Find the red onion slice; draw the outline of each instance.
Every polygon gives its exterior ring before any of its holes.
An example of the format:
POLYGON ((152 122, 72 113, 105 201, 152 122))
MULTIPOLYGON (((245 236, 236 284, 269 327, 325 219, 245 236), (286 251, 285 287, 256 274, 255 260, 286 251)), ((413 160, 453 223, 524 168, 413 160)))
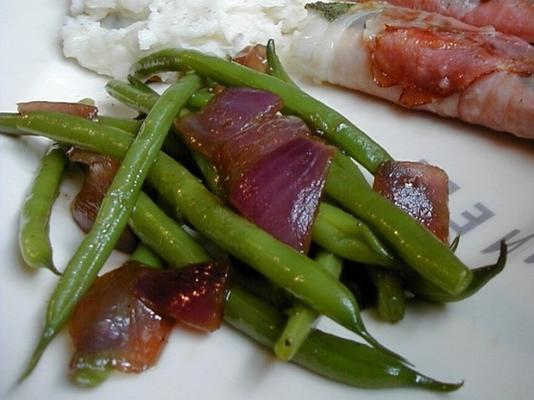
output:
POLYGON ((247 171, 257 162, 272 151, 297 137, 305 137, 311 134, 308 127, 300 118, 294 117, 278 116, 259 122, 233 136, 232 139, 221 145, 216 153, 214 161, 219 171, 224 175, 226 187, 232 187, 234 182, 241 178, 246 171, 247 171))
POLYGON ((219 94, 200 112, 184 118, 177 122, 176 127, 183 135, 186 141, 195 149, 210 159, 217 147, 243 129, 261 120, 274 116, 282 107, 281 99, 272 93, 246 88, 229 88, 219 94))
POLYGON ((199 264, 194 264, 178 270, 159 271, 155 270, 145 270, 135 285, 135 295, 139 298, 149 307, 157 313, 164 316, 173 318, 191 327, 205 331, 214 331, 221 326, 228 273, 228 267, 214 262, 208 262, 199 264))
POLYGON ((58 112, 70 114, 84 118, 91 119, 96 119, 98 112, 98 107, 81 103, 61 102, 37 101, 32 101, 30 102, 18 103, 18 113, 25 114, 32 112, 58 112))
POLYGON ((334 152, 333 148, 306 137, 298 137, 283 145, 262 158, 234 186, 229 198, 230 203, 244 216, 283 242, 302 252, 307 252, 311 239, 311 229, 319 203, 325 181, 330 159, 334 152))
POLYGON ((100 368, 106 366, 127 372, 140 372, 154 365, 175 322, 171 319, 162 317, 153 311, 134 295, 134 287, 142 272, 149 269, 136 262, 130 262, 98 278, 78 304, 70 320, 69 331, 73 340, 75 352, 71 361, 71 370, 86 368, 100 368))
POLYGON ((376 172, 373 186, 374 190, 392 201, 399 207, 425 226, 441 240, 448 244, 449 228, 448 187, 448 176, 443 170, 435 166, 417 162, 387 161, 380 166, 376 172))

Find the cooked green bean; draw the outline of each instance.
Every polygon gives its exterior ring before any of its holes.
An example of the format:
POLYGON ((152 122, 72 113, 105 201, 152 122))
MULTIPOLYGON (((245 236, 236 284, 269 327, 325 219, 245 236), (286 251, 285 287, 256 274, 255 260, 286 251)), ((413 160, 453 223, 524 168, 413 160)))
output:
POLYGON ((371 189, 357 165, 349 158, 338 152, 332 159, 325 187, 325 193, 333 198, 376 231, 391 247, 401 259, 423 276, 451 294, 459 294, 467 288, 472 278, 472 272, 455 256, 452 251, 417 221, 401 210, 390 201, 371 189))
POLYGON ((42 158, 40 167, 35 177, 30 190, 25 199, 20 218, 19 229, 19 246, 22 257, 28 266, 35 268, 47 268, 54 273, 60 274, 53 262, 49 233, 49 220, 53 205, 57 196, 63 173, 67 160, 63 149, 58 144, 53 144, 42 158))
MULTIPOLYGON (((347 328, 357 333, 370 343, 378 348, 383 348, 367 331, 360 316, 358 306, 352 294, 338 281, 316 267, 316 263, 279 241, 228 209, 182 166, 162 152, 153 165, 148 177, 151 184, 159 191, 160 195, 175 206, 199 232, 228 252, 254 268, 317 311, 328 316, 347 328)), ((129 134, 114 128, 100 126, 94 122, 68 115, 53 113, 33 113, 21 119, 17 127, 29 133, 42 135, 121 159, 134 139, 129 134)))
MULTIPOLYGON (((463 383, 452 384, 436 381, 415 371, 396 359, 365 345, 328 334, 319 330, 314 330, 308 337, 292 360, 301 366, 327 378, 353 386, 369 388, 403 387, 417 387, 430 390, 447 392, 457 390, 463 383)), ((226 322, 268 348, 272 349, 275 341, 279 337, 284 325, 284 318, 272 307, 236 286, 232 286, 226 301, 224 317, 226 322)))
POLYGON ((203 155, 196 151, 192 149, 191 153, 204 179, 204 182, 211 192, 220 197, 223 197, 223 190, 219 174, 215 166, 206 159, 203 155))
POLYGON ((112 366, 108 363, 105 365, 101 365, 97 362, 99 355, 91 357, 85 357, 85 363, 87 365, 83 368, 78 368, 71 370, 70 379, 75 383, 79 385, 87 388, 94 387, 100 384, 108 378, 112 371, 112 366), (92 357, 96 357, 97 360, 93 360, 92 357))
POLYGON ((377 310, 380 317, 385 321, 394 323, 400 321, 404 316, 406 306, 405 297, 402 279, 395 272, 383 270, 375 268, 366 268, 377 290, 377 310))
POLYGON ((127 77, 128 81, 132 86, 141 91, 147 94, 154 94, 159 95, 158 93, 147 84, 139 79, 131 75, 127 77))
POLYGON ((112 117, 106 116, 100 116, 99 114, 97 121, 102 124, 108 126, 112 126, 124 130, 133 134, 137 134, 142 124, 143 120, 138 120, 123 118, 112 117))
POLYGON ((7 134, 18 135, 23 134, 16 126, 20 121, 20 114, 16 113, 7 113, 3 112, 5 113, 0 113, 0 132, 7 134))
MULTIPOLYGON (((145 113, 151 109, 159 96, 156 92, 150 92, 144 91, 140 88, 119 80, 114 79, 107 82, 105 88, 110 95, 126 105, 145 113)), ((188 100, 187 106, 197 110, 202 107, 214 97, 213 93, 208 89, 200 89, 191 96, 188 100)))
POLYGON ((357 219, 350 214, 323 201, 320 205, 318 214, 315 220, 312 230, 312 237, 313 241, 325 249, 345 259, 369 264, 373 264, 395 268, 397 267, 398 263, 390 252, 369 228, 361 221, 357 219))
POLYGON ((284 68, 276 53, 275 45, 275 41, 271 38, 267 43, 266 49, 266 53, 268 65, 268 73, 271 75, 280 79, 286 83, 295 86, 297 86, 287 73, 284 68))
POLYGON ((126 82, 114 79, 107 82, 105 88, 108 94, 125 104, 147 114, 156 102, 159 96, 157 93, 148 93, 126 82))
POLYGON ((130 218, 129 225, 142 242, 152 249, 158 248, 158 254, 171 266, 177 268, 193 263, 207 261, 211 259, 204 248, 179 226, 173 219, 168 216, 145 194, 141 192, 136 204, 135 209, 130 218))
POLYGON ((162 268, 164 264, 162 258, 152 251, 148 246, 141 242, 137 247, 135 251, 130 255, 130 260, 138 262, 150 267, 157 268, 162 268))
MULTIPOLYGON (((277 358, 284 361, 290 361, 300 349, 304 342, 311 332, 314 324, 318 317, 317 313, 299 301, 295 301, 291 308, 287 310, 288 318, 281 334, 274 346, 274 352, 277 358)), ((315 258, 318 266, 337 279, 341 273, 342 265, 342 261, 332 254, 319 250, 315 258)))
POLYGON ((495 264, 479 267, 472 270, 473 278, 467 288, 461 293, 457 295, 453 295, 441 289, 416 273, 406 273, 404 281, 408 290, 412 292, 417 297, 428 301, 437 303, 456 302, 471 296, 481 289, 489 281, 503 270, 506 263, 507 253, 507 247, 504 241, 501 244, 499 258, 495 264))
POLYGON ((455 252, 457 250, 460 240, 460 235, 456 236, 454 240, 453 240, 449 246, 449 249, 453 252, 455 252))
POLYGON ((283 101, 285 106, 308 123, 312 127, 323 135, 329 141, 337 145, 373 173, 381 163, 391 158, 388 153, 368 136, 340 114, 307 94, 296 87, 277 78, 219 58, 206 55, 193 50, 167 49, 152 54, 140 60, 132 66, 131 74, 138 78, 142 78, 161 71, 186 70, 191 69, 202 75, 213 79, 227 86, 245 86, 269 91, 278 95, 283 101))
MULTIPOLYGON (((86 236, 65 269, 48 304, 45 324, 38 344, 28 366, 21 379, 25 378, 32 371, 48 344, 66 322, 79 299, 92 283, 114 247, 126 224, 137 199, 141 187, 155 159, 158 155, 166 134, 179 110, 186 102, 188 97, 200 87, 200 79, 194 75, 189 75, 169 88, 159 99, 144 121, 139 134, 127 152, 103 200, 92 229, 86 236)), ((29 113, 26 118, 32 119, 29 113)))

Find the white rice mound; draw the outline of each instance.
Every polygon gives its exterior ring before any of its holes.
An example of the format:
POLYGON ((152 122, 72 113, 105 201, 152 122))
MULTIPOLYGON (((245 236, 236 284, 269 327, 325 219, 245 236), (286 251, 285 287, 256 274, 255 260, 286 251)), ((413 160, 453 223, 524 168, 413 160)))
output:
POLYGON ((131 65, 144 55, 164 48, 175 47, 194 49, 216 56, 233 56, 249 44, 265 44, 269 38, 275 39, 278 48, 282 49, 289 37, 308 13, 303 6, 310 0, 93 0, 71 0, 70 15, 66 17, 62 32, 64 56, 74 58, 83 66, 101 74, 121 79, 125 78, 131 65))

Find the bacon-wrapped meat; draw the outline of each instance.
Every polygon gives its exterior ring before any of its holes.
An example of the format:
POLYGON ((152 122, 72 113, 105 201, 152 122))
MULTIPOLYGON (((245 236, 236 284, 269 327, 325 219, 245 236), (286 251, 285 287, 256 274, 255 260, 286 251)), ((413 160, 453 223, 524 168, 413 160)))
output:
POLYGON ((340 3, 315 3, 308 6, 310 12, 300 34, 293 41, 289 52, 290 62, 303 73, 315 80, 324 81, 365 92, 407 107, 430 111, 443 116, 458 118, 464 121, 511 133, 523 138, 534 138, 534 47, 521 39, 496 32, 492 29, 484 29, 471 26, 450 17, 393 6, 387 3, 370 1, 362 4, 340 3))
POLYGON ((492 26, 498 31, 520 37, 525 40, 534 43, 534 0, 386 0, 390 3, 400 6, 437 13, 456 18, 462 21, 475 26, 492 26))

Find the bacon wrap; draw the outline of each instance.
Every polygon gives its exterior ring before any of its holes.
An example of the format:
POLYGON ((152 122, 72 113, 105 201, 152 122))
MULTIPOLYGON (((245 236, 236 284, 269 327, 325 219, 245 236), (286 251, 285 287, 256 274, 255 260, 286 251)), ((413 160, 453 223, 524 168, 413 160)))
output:
POLYGON ((459 118, 465 121, 508 132, 520 137, 534 139, 534 47, 519 38, 496 32, 490 28, 478 28, 446 16, 394 6, 386 3, 371 1, 355 5, 332 21, 327 19, 318 11, 310 12, 300 34, 295 37, 288 52, 294 67, 315 80, 324 81, 365 92, 407 107, 429 111, 447 117, 459 118), (494 117, 504 115, 500 120, 494 117))
POLYGON ((245 217, 280 240, 300 251, 307 252, 311 239, 311 229, 317 210, 330 160, 335 150, 311 138, 309 129, 300 118, 281 116, 277 114, 282 107, 281 99, 271 93, 243 88, 231 88, 218 95, 203 111, 178 122, 177 127, 189 144, 213 162, 222 176, 229 203, 245 217))
POLYGON ((432 28, 416 26, 414 14, 398 9, 392 9, 382 13, 380 24, 385 27, 368 41, 372 70, 375 81, 381 86, 387 87, 398 85, 403 89, 399 100, 401 104, 410 107, 430 103, 434 97, 446 97, 465 90, 478 79, 494 72, 504 71, 530 77, 534 71, 534 48, 519 40, 498 36, 479 30, 461 29, 442 24, 434 24, 429 15, 423 21, 428 20, 432 28))
POLYGON ((481 27, 486 26, 492 26, 497 30, 504 33, 517 36, 528 42, 534 43, 534 1, 530 0, 436 0, 387 0, 389 3, 404 7, 438 13, 455 18, 472 25, 481 27))

